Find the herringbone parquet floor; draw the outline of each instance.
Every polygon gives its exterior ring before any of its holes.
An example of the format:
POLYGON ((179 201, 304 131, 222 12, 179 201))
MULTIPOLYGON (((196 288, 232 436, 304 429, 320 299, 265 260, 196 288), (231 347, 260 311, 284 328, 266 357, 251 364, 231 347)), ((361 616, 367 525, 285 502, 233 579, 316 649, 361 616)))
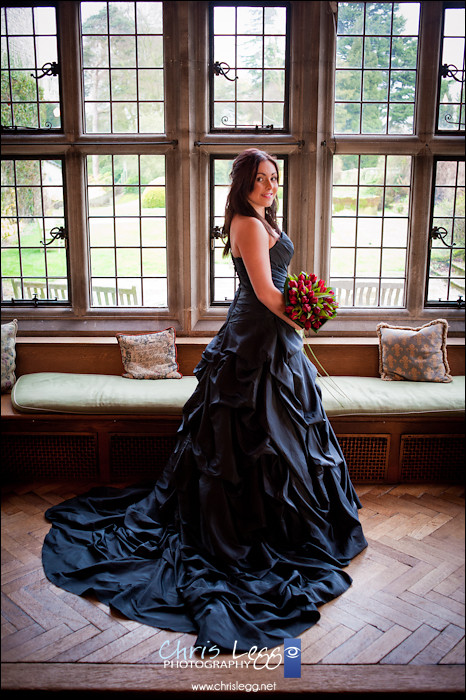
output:
POLYGON ((40 560, 42 541, 49 528, 43 513, 50 506, 87 489, 93 484, 34 484, 6 487, 2 501, 2 685, 4 689, 80 690, 193 691, 192 682, 225 684, 212 690, 235 690, 235 684, 253 684, 274 683, 273 692, 357 692, 386 691, 459 692, 464 686, 464 496, 462 487, 441 484, 356 486, 363 505, 360 516, 370 546, 347 567, 354 584, 344 595, 321 608, 321 621, 302 635, 302 678, 284 680, 282 664, 275 669, 278 655, 263 669, 264 658, 249 660, 232 655, 219 657, 223 665, 210 668, 197 656, 196 665, 181 663, 195 642, 195 636, 157 630, 119 617, 98 601, 74 596, 50 584, 44 576, 40 560), (170 657, 174 665, 164 667, 164 657, 170 657))

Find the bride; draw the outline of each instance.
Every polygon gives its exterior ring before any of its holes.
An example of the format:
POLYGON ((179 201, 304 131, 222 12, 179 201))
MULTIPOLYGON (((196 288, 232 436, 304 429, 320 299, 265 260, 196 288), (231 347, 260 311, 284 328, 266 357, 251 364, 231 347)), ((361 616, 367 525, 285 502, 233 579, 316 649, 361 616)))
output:
POLYGON ((272 155, 250 148, 234 160, 225 215, 226 254, 231 254, 240 284, 223 327, 206 348, 195 371, 199 383, 184 408, 177 443, 160 480, 150 485, 115 488, 99 488, 48 509, 46 517, 53 523, 43 545, 43 567, 51 582, 78 595, 92 594, 127 617, 155 627, 196 634, 200 647, 214 644, 223 650, 247 650, 255 645, 270 648, 300 634, 320 618, 318 607, 347 590, 352 580, 342 568, 367 546, 358 517, 359 504, 341 449, 323 408, 315 368, 305 355, 295 324, 286 316, 283 290, 294 247, 289 237, 277 227, 276 216, 278 166, 272 155))

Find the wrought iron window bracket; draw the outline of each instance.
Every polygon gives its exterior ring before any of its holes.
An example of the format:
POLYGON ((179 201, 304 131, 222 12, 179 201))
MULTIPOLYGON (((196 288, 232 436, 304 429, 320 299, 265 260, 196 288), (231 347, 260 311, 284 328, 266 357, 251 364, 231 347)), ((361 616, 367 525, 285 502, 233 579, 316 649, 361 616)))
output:
MULTIPOLYGON (((60 300, 56 297, 52 299, 39 299, 36 293, 34 293, 31 299, 16 299, 11 296, 11 304, 18 306, 25 306, 29 307, 33 306, 36 308, 40 306, 63 304, 64 302, 60 300)), ((66 302, 67 305, 70 302, 66 302)))
POLYGON ((32 72, 30 75, 35 79, 38 80, 48 75, 53 76, 58 76, 60 72, 60 68, 57 62, 46 62, 39 70, 43 72, 39 75, 37 69, 35 76, 32 72))
POLYGON ((448 231, 443 227, 438 227, 436 226, 431 229, 430 233, 430 237, 429 244, 431 248, 433 240, 440 240, 443 245, 447 248, 452 249, 454 248, 456 244, 454 242, 450 245, 445 242, 444 238, 448 235, 448 231))
POLYGON ((233 78, 229 78, 227 75, 232 68, 225 62, 214 61, 213 66, 214 75, 219 76, 221 75, 231 82, 238 80, 238 75, 233 78))
POLYGON ((456 81, 460 83, 464 83, 464 70, 458 68, 452 64, 443 64, 440 68, 440 74, 442 78, 451 77, 456 81), (456 76, 459 72, 462 77, 460 78, 456 76))
POLYGON ((14 131, 21 130, 25 130, 38 132, 43 131, 48 131, 52 129, 52 125, 51 122, 46 122, 44 127, 34 127, 18 125, 8 126, 1 125, 1 133, 8 133, 14 131))
POLYGON ((31 301, 34 307, 40 306, 39 305, 39 300, 36 293, 34 293, 31 300, 19 300, 12 297, 11 299, 11 303, 15 305, 20 304, 27 305, 31 305, 31 301))
POLYGON ((40 241, 41 245, 47 246, 51 244, 58 239, 65 241, 65 247, 68 243, 68 232, 64 227, 60 226, 61 227, 55 227, 48 232, 53 236, 49 241, 40 241))
POLYGON ((236 147, 249 146, 254 146, 258 147, 263 146, 297 146, 301 148, 304 146, 305 142, 304 140, 290 142, 280 141, 273 141, 269 142, 261 141, 259 142, 255 141, 247 142, 239 139, 232 141, 223 140, 221 141, 193 141, 195 147, 206 146, 232 146, 236 147))
POLYGON ((274 131, 274 125, 272 124, 265 125, 251 124, 241 124, 237 126, 236 124, 229 124, 229 116, 221 116, 221 123, 228 127, 229 126, 232 128, 236 128, 247 129, 253 128, 257 132, 260 130, 265 130, 274 131))
POLYGON ((218 239, 222 239, 224 238, 224 234, 223 227, 217 226, 216 226, 211 229, 211 236, 210 234, 211 242, 211 249, 213 250, 215 246, 215 240, 218 239))

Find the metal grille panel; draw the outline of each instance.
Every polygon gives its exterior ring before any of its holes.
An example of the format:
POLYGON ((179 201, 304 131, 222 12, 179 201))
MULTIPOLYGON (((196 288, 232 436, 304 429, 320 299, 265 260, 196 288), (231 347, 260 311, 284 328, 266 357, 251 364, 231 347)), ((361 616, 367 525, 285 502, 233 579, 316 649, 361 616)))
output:
POLYGON ((401 441, 401 481, 426 481, 459 482, 464 480, 465 439, 463 435, 404 435, 401 441))
POLYGON ((7 480, 27 478, 47 479, 51 478, 70 479, 97 478, 99 473, 98 467, 97 444, 96 435, 89 434, 5 434, 2 443, 2 474, 7 480))
POLYGON ((110 440, 110 470, 112 478, 120 478, 145 477, 153 479, 157 479, 161 474, 165 465, 175 446, 176 440, 176 435, 144 435, 136 434, 132 435, 112 434, 110 440))
POLYGON ((386 477, 388 465, 390 442, 390 435, 338 435, 337 437, 346 460, 351 479, 355 481, 383 481, 386 477))

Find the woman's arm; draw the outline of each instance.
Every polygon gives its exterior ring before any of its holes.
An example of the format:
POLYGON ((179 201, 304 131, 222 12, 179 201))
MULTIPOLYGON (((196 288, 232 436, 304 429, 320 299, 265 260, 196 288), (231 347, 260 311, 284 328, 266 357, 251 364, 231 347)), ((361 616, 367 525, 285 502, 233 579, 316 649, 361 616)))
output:
POLYGON ((250 280, 257 298, 271 311, 294 328, 300 330, 300 327, 285 315, 285 305, 284 294, 275 287, 272 278, 269 250, 270 237, 262 223, 253 217, 235 217, 231 232, 232 244, 243 260, 250 280))

